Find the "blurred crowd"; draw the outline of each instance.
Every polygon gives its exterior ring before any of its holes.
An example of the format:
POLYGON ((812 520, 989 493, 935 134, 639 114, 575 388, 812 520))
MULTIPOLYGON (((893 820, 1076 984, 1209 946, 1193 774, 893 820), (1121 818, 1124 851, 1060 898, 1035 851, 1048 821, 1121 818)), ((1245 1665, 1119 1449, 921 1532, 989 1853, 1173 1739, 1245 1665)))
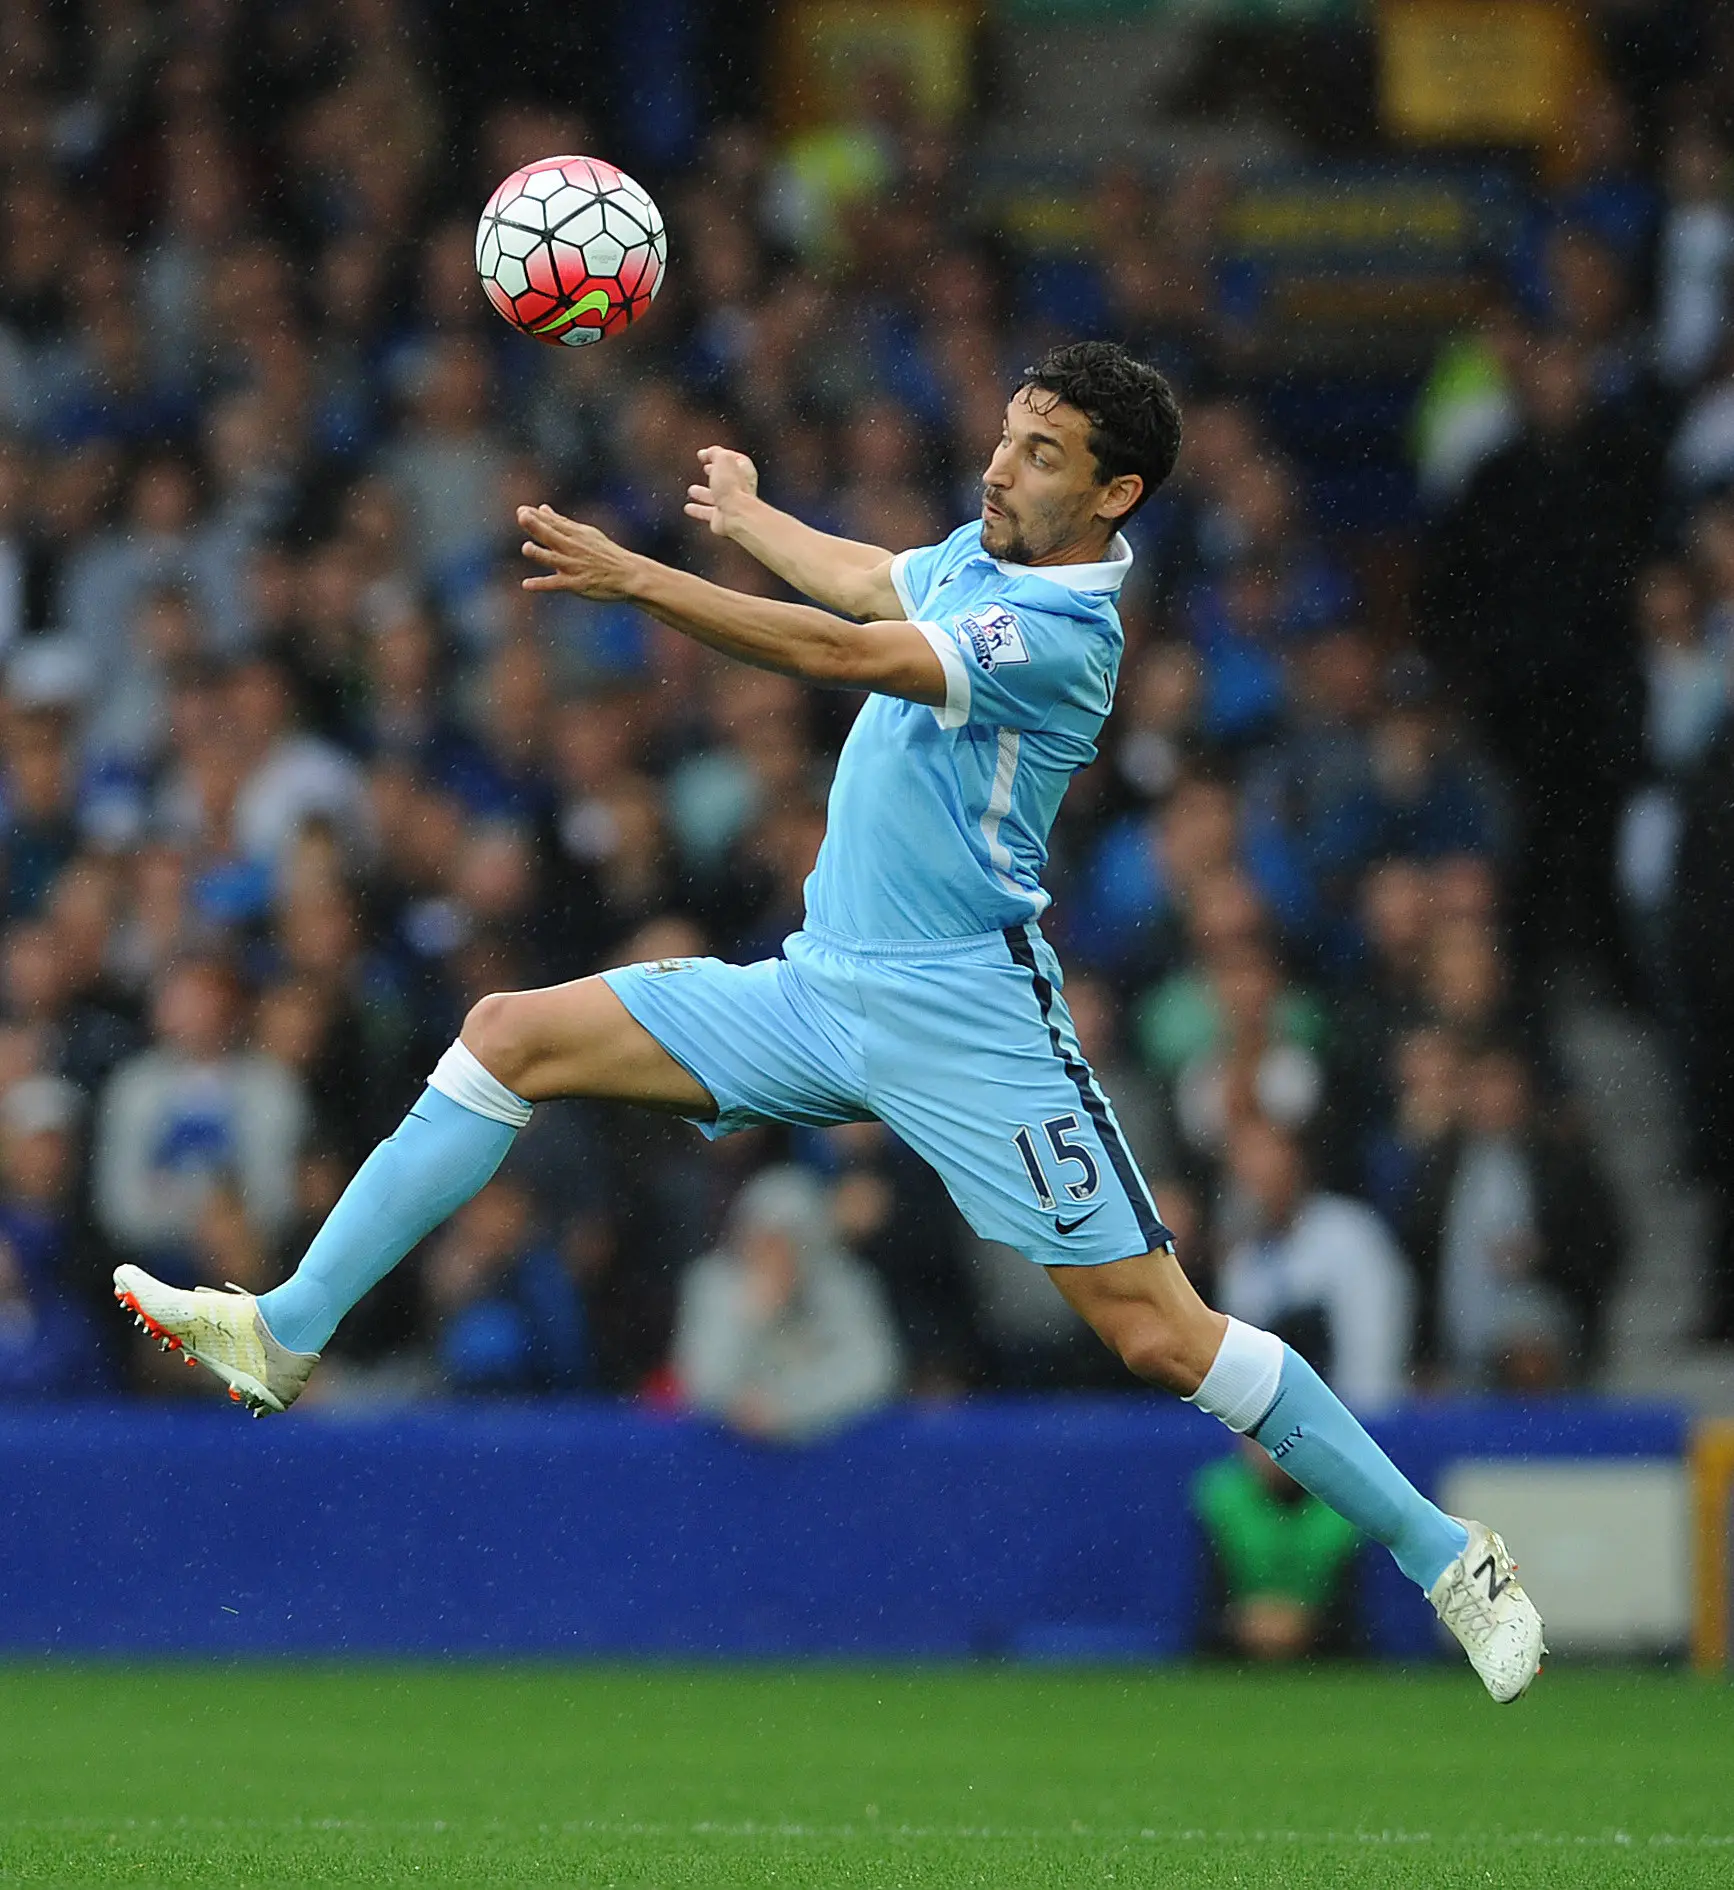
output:
MULTIPOLYGON (((288 5, 9 7, 0 160, 0 1395, 192 1388, 107 1315, 107 1270, 128 1257, 177 1282, 274 1282, 484 993, 687 952, 763 957, 798 923, 831 764, 856 704, 715 659, 625 608, 522 592, 513 507, 545 498, 739 589, 772 590, 767 574, 681 516, 696 449, 720 440, 758 455, 766 494, 820 527, 894 548, 933 542, 970 514, 1017 370, 1068 326, 984 223, 959 141, 912 121, 895 85, 863 88, 859 124, 787 144, 749 120, 717 124, 688 165, 644 173, 671 225, 668 287, 639 330, 587 351, 532 346, 491 315, 473 276, 474 209, 517 162, 593 142, 580 116, 542 103, 465 101, 411 52, 418 23, 398 0, 288 5)), ((1323 529, 1303 460, 1272 431, 1260 365, 1219 312, 1213 272, 1225 169, 1101 176, 1069 294, 1182 386, 1188 437, 1177 478, 1137 517, 1118 710, 1054 830, 1051 921, 1078 1029, 1194 1269, 1227 1309, 1284 1333, 1363 1406, 1434 1386, 1545 1388, 1594 1376, 1630 1240, 1553 1041, 1561 984, 1648 1007, 1687 1061, 1706 1179, 1734 1199, 1733 853, 1734 402, 1729 151, 1701 100, 1653 121, 1612 83, 1585 102, 1574 148, 1533 191, 1524 244, 1487 275, 1484 316, 1443 350, 1416 396, 1414 513, 1394 537, 1323 529)), ((1034 1267, 969 1235, 932 1176, 878 1126, 703 1141, 678 1122, 566 1103, 541 1108, 500 1177, 361 1306, 334 1343, 326 1396, 596 1389, 701 1405, 760 1435, 806 1437, 897 1391, 1114 1382, 1034 1267)))

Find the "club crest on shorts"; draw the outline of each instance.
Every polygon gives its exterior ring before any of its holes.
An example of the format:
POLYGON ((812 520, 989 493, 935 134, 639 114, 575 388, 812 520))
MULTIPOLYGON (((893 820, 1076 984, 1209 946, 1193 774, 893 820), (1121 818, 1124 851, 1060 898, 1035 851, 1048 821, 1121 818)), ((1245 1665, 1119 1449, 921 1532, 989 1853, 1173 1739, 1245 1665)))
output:
POLYGON ((977 662, 983 670, 990 672, 1002 665, 1026 663, 1030 660, 1020 627, 1015 617, 1003 606, 993 605, 959 616, 956 625, 957 631, 968 639, 977 662))

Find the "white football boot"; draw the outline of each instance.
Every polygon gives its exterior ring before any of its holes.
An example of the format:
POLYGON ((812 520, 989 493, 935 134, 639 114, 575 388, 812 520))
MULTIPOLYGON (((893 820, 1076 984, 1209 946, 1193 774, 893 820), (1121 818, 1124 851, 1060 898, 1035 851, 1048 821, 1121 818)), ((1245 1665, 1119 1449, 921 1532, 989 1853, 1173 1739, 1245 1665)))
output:
POLYGON ((233 1286, 225 1293, 206 1286, 187 1291, 164 1284, 130 1263, 114 1273, 115 1298, 166 1351, 181 1351, 189 1364, 202 1364, 228 1385, 230 1399, 245 1405, 255 1417, 286 1411, 299 1395, 318 1361, 319 1354, 294 1352, 282 1346, 267 1330, 253 1295, 233 1286))
POLYGON ((1540 1614, 1515 1578, 1516 1566, 1500 1536, 1479 1522, 1457 1518, 1468 1531, 1468 1544, 1429 1591, 1429 1598, 1440 1619, 1462 1645, 1472 1665, 1496 1703, 1511 1703, 1523 1695, 1536 1675, 1546 1651, 1540 1614))

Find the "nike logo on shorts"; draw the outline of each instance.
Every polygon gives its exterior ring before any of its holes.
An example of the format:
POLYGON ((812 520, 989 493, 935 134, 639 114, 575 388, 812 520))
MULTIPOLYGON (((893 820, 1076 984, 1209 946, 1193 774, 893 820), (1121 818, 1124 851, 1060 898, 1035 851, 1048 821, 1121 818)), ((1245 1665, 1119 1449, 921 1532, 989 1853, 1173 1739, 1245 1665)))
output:
POLYGON ((1089 1210, 1084 1214, 1070 1221, 1066 1221, 1056 1217, 1054 1225, 1057 1233, 1063 1236, 1069 1234, 1085 1223, 1096 1213, 1100 1211, 1101 1203, 1089 1210))

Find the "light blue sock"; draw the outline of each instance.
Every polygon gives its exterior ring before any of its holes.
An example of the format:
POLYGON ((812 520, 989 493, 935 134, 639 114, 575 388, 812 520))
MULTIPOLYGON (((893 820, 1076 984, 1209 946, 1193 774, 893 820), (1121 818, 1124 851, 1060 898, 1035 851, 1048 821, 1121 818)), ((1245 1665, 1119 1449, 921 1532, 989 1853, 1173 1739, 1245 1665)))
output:
POLYGON ((1406 1479, 1302 1357, 1275 1336, 1230 1317, 1213 1364, 1189 1401, 1214 1415, 1235 1432, 1251 1436, 1298 1482, 1362 1531, 1389 1548, 1402 1571, 1427 1590, 1467 1544, 1467 1532, 1424 1497, 1406 1479))
POLYGON ((1299 1483, 1369 1536, 1387 1546, 1404 1574, 1427 1591, 1467 1544, 1467 1531, 1413 1487, 1307 1362, 1285 1344, 1277 1395, 1266 1414, 1247 1432, 1299 1483))
MULTIPOLYGON (((326 1344, 343 1316, 421 1239, 479 1191, 499 1168, 522 1123, 479 1112, 435 1088, 427 1087, 395 1133, 372 1151, 329 1214, 291 1279, 259 1298, 259 1309, 273 1337, 290 1350, 315 1353, 326 1344)), ((529 1106, 496 1083, 495 1087, 528 1118, 529 1106)))

